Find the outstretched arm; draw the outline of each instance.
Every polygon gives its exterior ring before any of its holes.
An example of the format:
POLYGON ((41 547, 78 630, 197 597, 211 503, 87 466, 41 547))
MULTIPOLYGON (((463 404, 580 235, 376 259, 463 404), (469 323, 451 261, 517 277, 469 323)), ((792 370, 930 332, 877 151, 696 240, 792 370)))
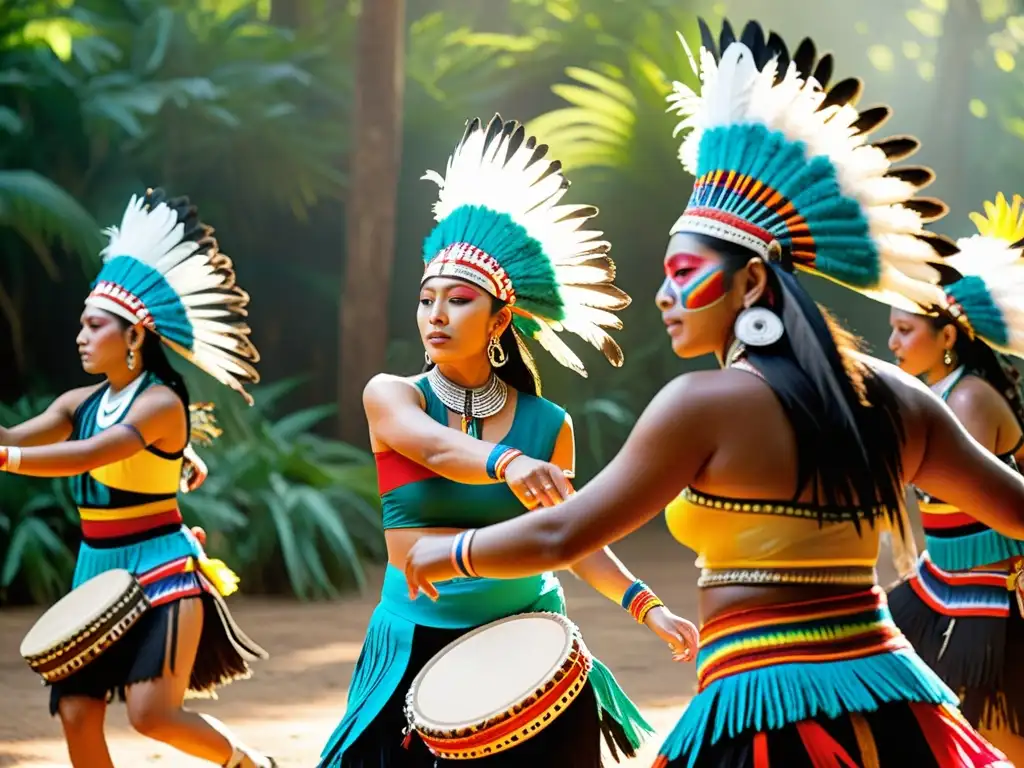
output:
POLYGON ((68 391, 56 398, 42 413, 19 424, 8 428, 0 427, 0 446, 33 446, 53 444, 67 440, 72 433, 74 412, 83 401, 96 389, 96 385, 68 391))
MULTIPOLYGON (((551 570, 567 568, 585 556, 629 534, 658 514, 683 488, 693 482, 716 448, 714 424, 725 418, 729 401, 713 373, 686 374, 667 384, 644 411, 619 454, 586 487, 561 504, 475 531, 471 542, 472 568, 481 577, 516 578, 551 570)), ((429 547, 448 546, 449 538, 424 537, 411 549, 406 573, 412 587, 434 593, 428 582, 450 576, 450 567, 443 553, 437 565, 437 573, 432 573, 433 564, 421 569, 415 551, 424 553, 423 563, 434 563, 429 547)))
MULTIPOLYGON (((363 401, 373 442, 398 453, 450 480, 464 484, 487 484, 501 482, 488 474, 488 463, 497 444, 477 439, 437 422, 424 412, 418 390, 404 378, 381 374, 372 378, 364 390, 363 401)), ((554 504, 569 494, 569 487, 562 472, 553 465, 536 457, 520 457, 509 464, 505 478, 513 492, 522 500, 526 501, 525 490, 531 489, 533 503, 554 504)))
POLYGON ((168 388, 154 387, 142 394, 132 406, 123 422, 88 439, 61 442, 55 444, 21 448, 10 446, 0 447, 0 470, 18 474, 43 477, 61 477, 74 476, 130 457, 150 445, 172 440, 180 434, 179 445, 185 438, 185 422, 181 400, 168 388))

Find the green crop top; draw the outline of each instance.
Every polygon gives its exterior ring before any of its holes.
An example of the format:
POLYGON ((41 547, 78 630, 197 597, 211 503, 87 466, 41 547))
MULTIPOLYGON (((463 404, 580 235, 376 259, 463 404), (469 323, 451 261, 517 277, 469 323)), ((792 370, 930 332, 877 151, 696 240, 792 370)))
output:
MULTIPOLYGON (((514 518, 526 510, 505 483, 471 485, 454 482, 439 475, 394 451, 375 452, 384 529, 440 527, 464 528, 481 527, 514 518)), ((545 461, 550 459, 565 418, 565 410, 546 399, 518 392, 513 424, 501 444, 519 449, 527 456, 545 461)), ((414 381, 426 400, 426 413, 437 422, 447 425, 449 412, 434 393, 425 376, 414 381)))

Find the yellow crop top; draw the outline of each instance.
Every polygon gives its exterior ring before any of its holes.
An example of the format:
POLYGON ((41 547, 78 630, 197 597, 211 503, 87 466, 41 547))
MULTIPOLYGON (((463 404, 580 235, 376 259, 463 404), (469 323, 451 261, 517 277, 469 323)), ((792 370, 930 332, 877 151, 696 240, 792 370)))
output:
POLYGON ((879 533, 889 528, 885 514, 878 514, 873 526, 865 519, 858 532, 853 522, 824 514, 822 523, 816 508, 785 502, 722 498, 687 488, 666 509, 666 521, 673 538, 697 553, 697 566, 708 570, 749 569, 874 568, 879 550, 879 533))

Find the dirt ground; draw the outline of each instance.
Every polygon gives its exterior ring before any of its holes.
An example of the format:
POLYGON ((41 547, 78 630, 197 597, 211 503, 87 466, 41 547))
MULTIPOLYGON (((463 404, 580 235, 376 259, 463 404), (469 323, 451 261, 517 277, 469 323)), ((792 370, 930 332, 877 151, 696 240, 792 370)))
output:
MULTIPOLYGON (((311 768, 344 710, 348 684, 367 622, 377 599, 380 573, 376 573, 364 596, 334 602, 307 605, 234 596, 229 601, 240 624, 272 654, 269 660, 258 665, 252 678, 224 688, 217 701, 192 701, 190 707, 222 718, 244 740, 274 756, 282 768, 311 768)), ((637 626, 628 615, 569 574, 562 575, 572 618, 579 624, 591 650, 609 666, 658 732, 630 766, 650 765, 659 743, 672 727, 695 688, 694 665, 673 663, 667 649, 653 634, 637 626)), ((19 654, 20 640, 42 610, 0 611, 0 767, 49 768, 68 765, 58 721, 48 716, 46 692, 19 654)), ((696 573, 690 554, 671 541, 660 518, 614 547, 621 559, 657 592, 676 613, 695 619, 696 573)), ((123 705, 113 705, 108 715, 108 737, 114 761, 120 767, 146 765, 191 768, 207 765, 135 734, 127 725, 123 705)), ((879 573, 885 584, 892 573, 888 568, 879 573)))

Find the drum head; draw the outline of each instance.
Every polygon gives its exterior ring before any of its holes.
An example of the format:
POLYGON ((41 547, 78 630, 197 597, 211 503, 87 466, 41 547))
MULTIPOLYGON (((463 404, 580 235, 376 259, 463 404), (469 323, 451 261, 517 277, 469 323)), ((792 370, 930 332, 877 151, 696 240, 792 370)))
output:
POLYGON ((485 721, 524 699, 548 681, 567 658, 572 648, 574 625, 558 614, 536 613, 510 617, 479 628, 456 640, 431 659, 414 681, 413 709, 418 720, 424 726, 437 729, 467 727, 485 721))
POLYGON ((99 617, 122 597, 134 583, 134 576, 127 570, 116 569, 102 573, 85 582, 62 598, 41 616, 23 639, 20 650, 24 657, 31 657, 45 652, 57 644, 69 639, 99 617))

